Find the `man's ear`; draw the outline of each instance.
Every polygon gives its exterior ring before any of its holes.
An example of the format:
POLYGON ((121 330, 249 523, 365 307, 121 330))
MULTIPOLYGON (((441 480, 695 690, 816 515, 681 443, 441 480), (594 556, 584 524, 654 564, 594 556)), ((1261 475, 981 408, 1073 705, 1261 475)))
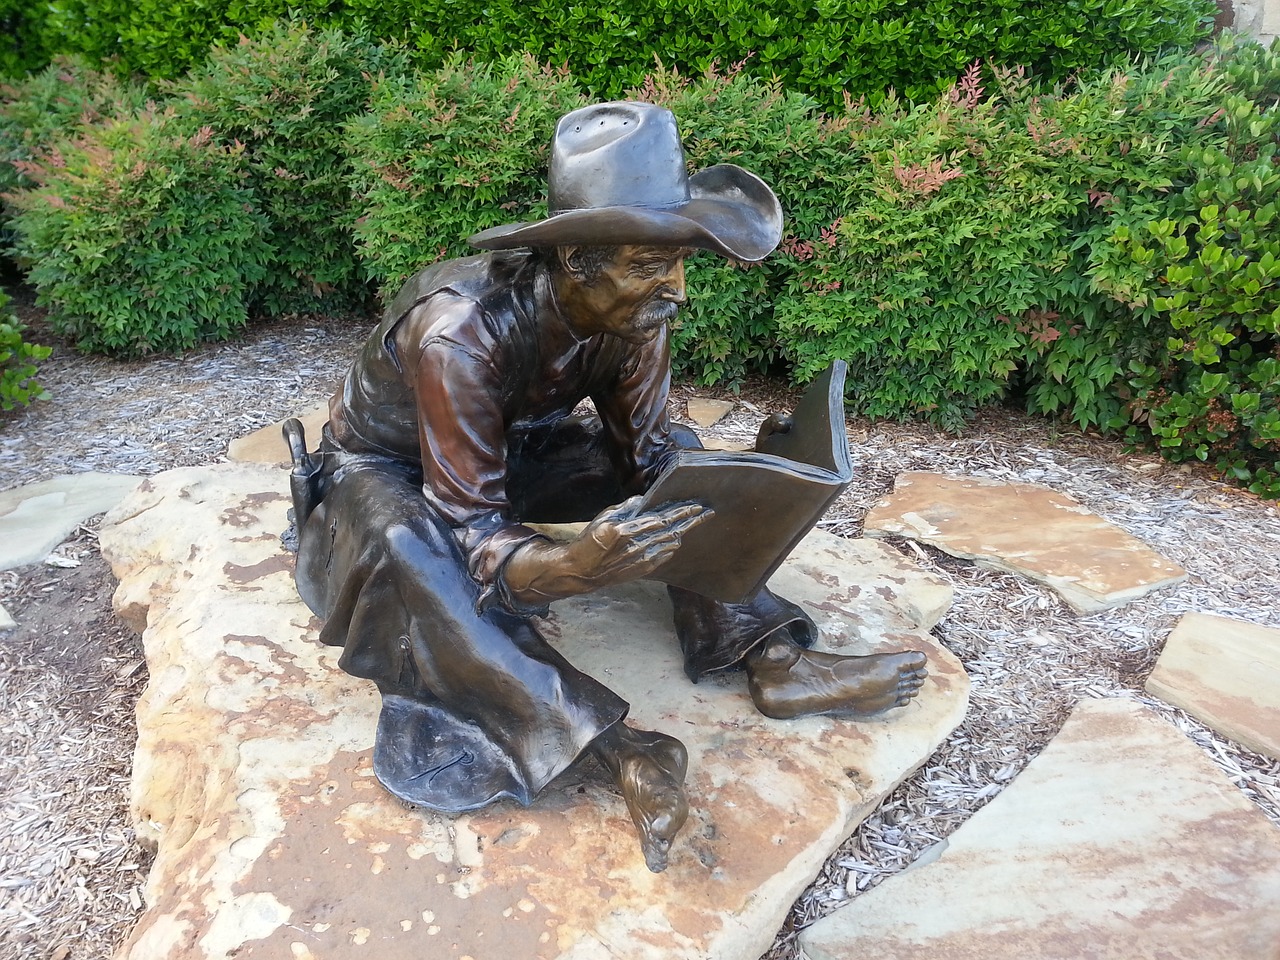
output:
POLYGON ((582 281, 585 275, 577 260, 577 256, 580 251, 580 246, 556 246, 557 256, 561 269, 575 280, 582 281))

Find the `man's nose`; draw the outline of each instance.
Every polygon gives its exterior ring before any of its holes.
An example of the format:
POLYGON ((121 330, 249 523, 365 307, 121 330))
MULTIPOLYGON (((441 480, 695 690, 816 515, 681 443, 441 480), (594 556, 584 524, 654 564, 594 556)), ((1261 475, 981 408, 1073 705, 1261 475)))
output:
POLYGON ((664 278, 664 289, 662 293, 663 298, 671 302, 683 305, 686 301, 686 289, 683 259, 679 259, 667 272, 664 278))

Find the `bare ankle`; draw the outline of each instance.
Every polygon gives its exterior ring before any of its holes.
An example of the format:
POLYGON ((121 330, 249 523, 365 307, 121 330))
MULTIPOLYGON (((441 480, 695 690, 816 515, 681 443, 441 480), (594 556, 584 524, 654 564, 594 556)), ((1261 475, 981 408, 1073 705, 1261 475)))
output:
POLYGON ((621 753, 628 739, 629 729, 620 721, 603 730, 590 745, 590 751, 615 778, 619 775, 622 760, 621 753))

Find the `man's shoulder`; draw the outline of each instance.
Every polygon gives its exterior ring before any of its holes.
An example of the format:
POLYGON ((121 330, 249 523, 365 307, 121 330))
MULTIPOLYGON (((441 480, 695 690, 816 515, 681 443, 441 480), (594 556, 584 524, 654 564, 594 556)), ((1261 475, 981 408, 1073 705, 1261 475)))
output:
POLYGON ((445 293, 483 305, 516 289, 530 273, 531 253, 526 250, 498 251, 440 262, 426 267, 407 281, 386 311, 385 321, 394 324, 422 304, 436 296, 445 293))

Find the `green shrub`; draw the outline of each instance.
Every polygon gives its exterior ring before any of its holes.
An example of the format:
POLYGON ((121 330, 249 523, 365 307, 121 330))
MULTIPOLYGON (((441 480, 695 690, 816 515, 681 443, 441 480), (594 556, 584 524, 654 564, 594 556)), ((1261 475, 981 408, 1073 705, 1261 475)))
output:
POLYGON ((79 123, 126 115, 144 106, 147 91, 141 85, 119 81, 114 74, 93 68, 82 59, 65 57, 23 80, 0 84, 0 194, 31 185, 15 165, 32 160, 35 155, 46 151, 57 140, 72 135, 79 123))
POLYGON ((1250 99, 1233 94, 1222 101, 1232 139, 1226 149, 1214 147, 1188 148, 1184 153, 1197 178, 1171 204, 1170 217, 1116 230, 1111 242, 1144 277, 1149 299, 1143 304, 1164 347, 1156 356, 1132 363, 1130 440, 1150 436, 1167 458, 1209 460, 1259 494, 1280 498, 1280 242, 1280 167, 1277 160, 1278 120, 1274 110, 1261 110, 1250 99))
POLYGON ((58 52, 79 53, 94 61, 115 60, 122 74, 139 74, 156 78, 175 78, 204 61, 212 44, 234 44, 241 33, 255 33, 295 8, 314 13, 323 13, 328 4, 274 0, 241 0, 234 4, 222 2, 177 5, 156 0, 52 0, 45 33, 59 38, 58 52))
POLYGON ((1146 280, 1116 254, 1111 237, 1117 231, 1168 215, 1171 198, 1193 178, 1183 152, 1188 146, 1222 144, 1226 132, 1216 115, 1227 88, 1217 57, 1175 56, 1133 69, 1089 78, 1068 96, 1036 98, 1030 105, 1041 128, 1066 130, 1077 146, 1058 166, 1056 174, 1083 202, 1067 225, 1071 267, 1062 275, 1069 293, 1038 307, 1057 315, 1023 346, 1018 357, 1029 411, 1039 413, 1066 413, 1077 425, 1118 429, 1127 422, 1124 382, 1130 363, 1147 361, 1162 350, 1163 339, 1148 323, 1146 280))
POLYGON ((273 268, 255 296, 268 314, 351 307, 367 299, 352 236, 353 204, 348 185, 350 167, 341 140, 343 122, 366 107, 373 77, 407 72, 406 56, 336 30, 314 30, 302 23, 278 23, 252 40, 242 37, 237 45, 214 49, 205 63, 170 88, 176 115, 189 136, 207 125, 220 145, 243 144, 248 181, 270 223, 268 241, 273 249, 273 268))
POLYGON ((0 0, 0 77, 17 77, 30 70, 38 70, 47 64, 52 53, 51 46, 56 39, 48 35, 47 21, 49 10, 46 4, 31 3, 27 0, 0 0))
POLYGON ((923 416, 953 427, 977 407, 1005 396, 1018 373, 1034 408, 1046 411, 1069 407, 1080 423, 1098 422, 1119 410, 1118 399, 1099 400, 1123 370, 1119 340, 1130 335, 1126 310, 1092 283, 1092 252, 1117 208, 1133 216, 1162 204, 1171 169, 1183 169, 1177 144, 1211 136, 1199 123, 1211 114, 1221 87, 1211 67, 1172 59, 1080 83, 1072 92, 1038 96, 1016 70, 998 73, 998 93, 986 94, 975 66, 949 94, 932 104, 907 107, 891 104, 874 114, 848 113, 840 120, 843 162, 831 173, 841 225, 824 243, 808 243, 785 253, 799 262, 775 317, 798 378, 807 380, 839 356, 850 364, 849 391, 859 411, 871 416, 923 416))
POLYGON ((371 110, 347 124, 347 141, 353 160, 352 194, 363 199, 363 211, 355 226, 356 240, 369 275, 391 296, 410 275, 437 259, 477 252, 465 246, 465 238, 484 228, 545 216, 547 150, 558 117, 586 102, 567 72, 541 67, 529 56, 517 56, 493 66, 456 58, 437 73, 385 78, 375 84, 371 110))
POLYGON ((807 94, 833 109, 846 92, 878 101, 890 85, 909 100, 927 100, 943 90, 971 61, 990 58, 1002 65, 1025 64, 1047 80, 1168 47, 1188 47, 1207 34, 1216 9, 1210 0, 1082 0, 1055 4, 1016 0, 944 0, 887 4, 881 0, 643 0, 626 3, 567 4, 556 0, 491 0, 483 4, 444 0, 293 0, 246 0, 180 17, 166 0, 54 0, 51 24, 67 49, 96 58, 119 55, 122 69, 173 78, 202 59, 209 44, 232 42, 240 32, 252 33, 291 9, 343 30, 359 25, 378 39, 406 39, 418 49, 424 69, 438 68, 456 50, 490 62, 523 50, 541 61, 567 65, 597 97, 612 98, 641 83, 655 53, 685 74, 697 75, 717 60, 724 65, 751 57, 747 70, 765 81, 777 76, 786 88, 807 94))
POLYGON ((51 351, 48 347, 30 344, 23 339, 23 326, 8 308, 9 297, 0 290, 0 410, 9 411, 18 406, 25 406, 34 400, 47 398, 47 394, 35 379, 37 371, 36 363, 48 357, 51 351))
POLYGON ((982 95, 975 69, 957 97, 909 109, 893 104, 873 117, 850 123, 844 130, 848 158, 835 185, 841 196, 841 221, 826 243, 804 245, 786 251, 798 266, 777 315, 789 356, 800 379, 809 379, 837 357, 849 362, 848 389, 857 410, 872 417, 924 414, 952 426, 972 409, 1003 394, 1020 337, 1008 319, 1048 300, 1073 202, 1027 135, 1010 123, 999 101, 982 95))
POLYGON ((266 226, 242 180, 240 149, 216 145, 208 128, 189 138, 175 133, 171 116, 144 112, 135 117, 83 128, 76 140, 63 142, 24 168, 37 186, 12 195, 19 254, 30 266, 29 281, 37 288, 38 302, 50 308, 49 321, 56 331, 74 338, 79 349, 127 356, 188 349, 201 340, 224 339, 246 322, 246 302, 252 286, 263 279, 270 251, 262 236, 266 226))

